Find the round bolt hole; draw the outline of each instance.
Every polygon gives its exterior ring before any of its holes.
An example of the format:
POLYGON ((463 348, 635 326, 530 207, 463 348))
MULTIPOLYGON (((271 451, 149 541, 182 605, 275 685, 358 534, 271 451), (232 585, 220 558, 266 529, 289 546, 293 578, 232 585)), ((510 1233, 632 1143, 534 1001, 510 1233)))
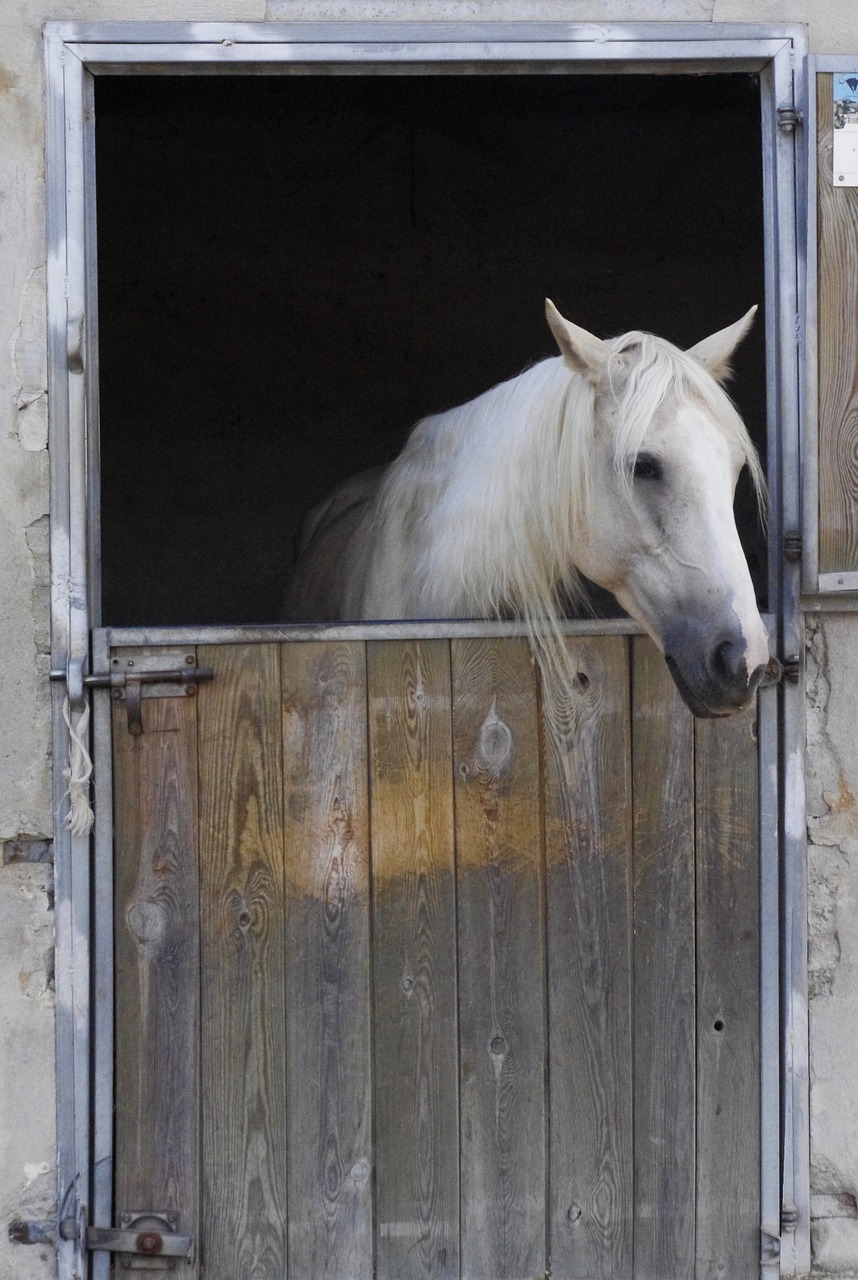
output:
POLYGON ((722 1032, 724 1028, 724 1024, 723 1020, 717 1019, 713 1025, 715 1032, 722 1032))

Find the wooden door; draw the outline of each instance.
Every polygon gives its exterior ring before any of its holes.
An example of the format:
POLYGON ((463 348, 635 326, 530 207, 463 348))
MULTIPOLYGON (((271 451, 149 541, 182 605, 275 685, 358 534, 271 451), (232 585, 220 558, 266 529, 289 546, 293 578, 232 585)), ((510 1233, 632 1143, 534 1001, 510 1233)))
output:
POLYGON ((562 700, 541 689, 526 643, 515 639, 391 640, 199 645, 196 658, 217 674, 196 696, 145 700, 143 735, 130 736, 118 702, 114 726, 116 825, 117 1211, 172 1211, 197 1240, 196 1261, 182 1273, 212 1280, 522 1280, 533 1277, 646 1280, 741 1279, 759 1275, 759 946, 758 767, 753 715, 695 723, 674 692, 662 660, 642 637, 570 637, 578 679, 562 700))

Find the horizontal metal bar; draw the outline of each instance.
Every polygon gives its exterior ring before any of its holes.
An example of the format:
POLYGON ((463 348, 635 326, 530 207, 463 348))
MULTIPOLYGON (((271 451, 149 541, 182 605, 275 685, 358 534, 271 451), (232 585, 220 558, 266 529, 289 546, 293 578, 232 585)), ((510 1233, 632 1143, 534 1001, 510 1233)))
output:
MULTIPOLYGON (((480 637, 525 637, 529 634, 527 625, 521 621, 431 621, 362 622, 333 624, 280 624, 261 626, 238 626, 139 628, 106 628, 102 633, 109 648, 151 646, 274 643, 291 643, 346 640, 393 640, 480 637)), ((572 620, 559 623, 559 631, 565 635, 643 635, 643 628, 633 618, 572 620)))
POLYGON ((140 66, 180 64, 225 67, 231 64, 311 65, 315 66, 415 64, 426 66, 451 62, 457 64, 584 64, 612 66, 618 63, 634 63, 638 71, 652 62, 674 69, 698 70, 717 60, 720 70, 758 71, 780 51, 784 42, 761 42, 753 51, 732 41, 696 41, 660 42, 650 57, 637 41, 602 41, 595 45, 592 41, 491 41, 487 42, 419 40, 323 41, 304 43, 288 39, 281 42, 260 44, 225 41, 214 43, 76 43, 67 47, 94 73, 111 72, 126 65, 140 66))
MULTIPOLYGON (((528 626, 520 620, 501 621, 485 620, 429 620, 316 624, 280 624, 247 626, 104 628, 94 632, 98 642, 106 648, 151 646, 275 643, 294 643, 330 640, 384 640, 528 637, 528 626)), ((566 636, 641 635, 645 631, 636 620, 625 617, 608 619, 568 619, 558 623, 559 633, 566 636)), ((762 614, 763 620, 770 635, 774 635, 775 621, 774 615, 762 614)))
POLYGON ((856 55, 838 54, 814 54, 813 58, 812 69, 819 73, 851 72, 855 69, 856 55))
POLYGON ((820 593, 858 590, 858 572, 852 571, 822 573, 818 575, 818 589, 820 593))
POLYGON ((146 1227, 139 1231, 108 1228, 89 1227, 86 1236, 86 1246, 89 1251, 101 1250, 154 1258, 163 1257, 192 1258, 194 1237, 163 1232, 146 1227))
MULTIPOLYGON (((86 687, 93 688, 109 687, 123 689, 130 680, 142 684, 178 684, 189 685, 214 679, 215 671, 210 667, 187 666, 182 668, 133 672, 123 670, 92 674, 84 677, 83 683, 86 687)), ((67 677, 63 671, 51 671, 50 676, 51 681, 63 681, 67 677)))
POLYGON ((803 28, 792 24, 777 25, 722 23, 705 24, 656 22, 608 23, 449 20, 429 21, 273 21, 268 23, 168 22, 47 22, 46 33, 67 44, 146 44, 217 43, 244 44, 397 41, 456 43, 471 41, 520 41, 525 34, 528 42, 560 41, 596 44, 633 42, 660 46, 684 41, 702 45, 726 42, 748 49, 750 45, 762 56, 772 56, 784 43, 803 37, 803 28))
POLYGON ((815 595, 802 598, 801 603, 802 612, 806 614, 845 613, 858 612, 858 592, 842 591, 837 593, 815 595))

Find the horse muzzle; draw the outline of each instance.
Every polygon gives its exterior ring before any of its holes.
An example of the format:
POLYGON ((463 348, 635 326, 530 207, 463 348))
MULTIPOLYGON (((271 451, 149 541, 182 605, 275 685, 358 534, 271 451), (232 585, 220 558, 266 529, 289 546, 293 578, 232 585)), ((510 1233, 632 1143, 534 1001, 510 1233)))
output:
POLYGON ((713 633, 704 626, 683 622, 670 625, 665 633, 664 654, 666 662, 682 699, 695 716, 702 718, 722 717, 741 711, 751 703, 765 671, 765 664, 756 665, 749 673, 747 659, 747 645, 744 635, 738 629, 713 633))

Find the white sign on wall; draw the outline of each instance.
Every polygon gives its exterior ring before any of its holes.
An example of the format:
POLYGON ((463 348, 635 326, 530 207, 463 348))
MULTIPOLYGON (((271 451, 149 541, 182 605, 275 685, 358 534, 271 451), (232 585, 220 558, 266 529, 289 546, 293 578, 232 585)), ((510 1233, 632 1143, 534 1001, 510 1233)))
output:
POLYGON ((858 71, 833 75, 834 103, 833 181, 835 186, 858 186, 858 71))

